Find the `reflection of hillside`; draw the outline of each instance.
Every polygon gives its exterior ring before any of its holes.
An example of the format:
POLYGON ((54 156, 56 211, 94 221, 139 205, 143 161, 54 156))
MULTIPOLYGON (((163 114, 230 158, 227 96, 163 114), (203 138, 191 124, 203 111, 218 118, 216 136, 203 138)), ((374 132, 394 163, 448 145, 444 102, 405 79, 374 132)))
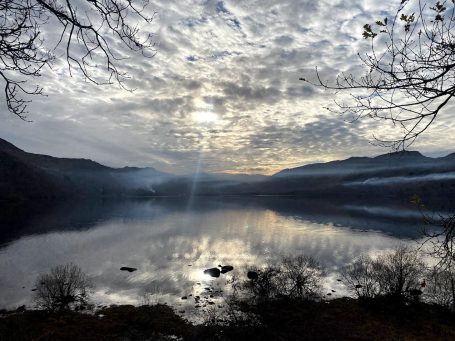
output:
MULTIPOLYGON (((184 212, 190 212, 201 215, 217 211, 262 211, 266 209, 275 212, 281 216, 321 224, 326 224, 359 230, 371 230, 378 231, 402 238, 416 238, 421 234, 423 225, 419 211, 411 204, 404 202, 389 202, 387 206, 381 201, 370 201, 314 200, 290 197, 234 197, 212 198, 198 198, 190 203, 185 199, 160 199, 136 201, 91 201, 54 203, 53 205, 35 203, 26 205, 10 204, 0 206, 0 245, 27 235, 41 234, 53 231, 67 231, 88 229, 103 222, 116 219, 127 220, 132 222, 145 221, 152 223, 158 217, 184 212)), ((439 207, 435 206, 434 210, 447 211, 442 203, 439 207)))
POLYGON ((424 226, 422 217, 417 209, 411 205, 383 206, 370 206, 367 204, 343 202, 335 202, 316 200, 308 200, 293 198, 288 198, 277 201, 262 200, 262 205, 286 217, 322 224, 335 225, 333 226, 365 231, 378 231, 399 238, 418 238, 422 235, 422 231, 424 226))
POLYGON ((52 201, 36 202, 14 203, 0 205, 0 245, 26 235, 40 234, 55 231, 60 231, 83 230, 91 227, 109 219, 118 218, 124 218, 137 219, 145 214, 150 218, 156 213, 154 209, 153 200, 147 202, 147 208, 143 214, 136 209, 140 208, 132 201, 82 201, 68 201, 58 202, 52 201))

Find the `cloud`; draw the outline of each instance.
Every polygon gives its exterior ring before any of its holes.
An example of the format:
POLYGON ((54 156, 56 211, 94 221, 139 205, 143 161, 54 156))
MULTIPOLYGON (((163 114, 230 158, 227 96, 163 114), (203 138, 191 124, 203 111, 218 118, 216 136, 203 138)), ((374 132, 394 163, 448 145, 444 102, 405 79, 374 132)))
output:
MULTIPOLYGON (((150 7, 159 14, 153 25, 158 52, 152 59, 132 54, 119 65, 132 77, 126 84, 135 92, 127 92, 117 86, 94 86, 84 81, 76 74, 70 79, 64 62, 57 64, 55 72, 46 69, 41 81, 48 97, 36 98, 30 106, 32 123, 26 123, 10 116, 4 107, 0 107, 0 135, 28 151, 58 156, 90 158, 114 166, 134 165, 155 167, 163 171, 185 173, 203 159, 206 171, 264 172, 271 173, 279 169, 314 161, 386 152, 369 144, 373 132, 387 134, 389 127, 371 122, 346 123, 343 118, 326 112, 324 108, 332 103, 333 95, 300 82, 298 77, 314 78, 314 69, 317 65, 324 79, 331 80, 341 71, 361 72, 357 54, 369 48, 361 36, 362 25, 395 8, 397 1, 387 0, 380 4, 370 1, 255 0, 251 1, 186 0, 178 1, 154 0, 150 7), (209 111, 214 119, 209 121, 194 119, 209 111)), ((437 152, 455 143, 455 139, 444 134, 444 124, 451 124, 448 115, 443 114, 440 128, 436 127, 422 147, 428 153, 437 152)), ((45 27, 46 35, 56 27, 45 27)))

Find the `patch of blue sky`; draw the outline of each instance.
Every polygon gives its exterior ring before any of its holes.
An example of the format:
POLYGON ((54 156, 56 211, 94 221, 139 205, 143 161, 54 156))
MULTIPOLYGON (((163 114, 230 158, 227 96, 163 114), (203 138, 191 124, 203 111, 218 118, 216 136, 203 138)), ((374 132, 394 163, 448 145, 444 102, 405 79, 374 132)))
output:
POLYGON ((207 23, 208 22, 207 18, 203 17, 199 18, 193 17, 190 17, 182 19, 182 23, 186 26, 192 28, 196 26, 202 25, 207 23))
POLYGON ((221 13, 230 15, 231 13, 225 6, 224 2, 223 1, 219 1, 216 6, 216 11, 217 13, 221 13))
POLYGON ((192 62, 196 62, 199 58, 197 56, 191 55, 189 56, 187 56, 186 59, 187 61, 192 62))
POLYGON ((227 24, 228 22, 228 25, 232 27, 237 29, 241 29, 241 25, 239 20, 236 18, 230 18, 232 19, 228 19, 227 24))

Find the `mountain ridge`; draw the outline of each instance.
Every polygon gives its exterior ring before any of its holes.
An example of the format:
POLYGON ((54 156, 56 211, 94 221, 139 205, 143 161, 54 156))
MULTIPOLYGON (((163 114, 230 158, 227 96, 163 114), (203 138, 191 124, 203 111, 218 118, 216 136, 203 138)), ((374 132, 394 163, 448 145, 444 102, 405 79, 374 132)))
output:
POLYGON ((221 173, 202 173, 179 176, 159 171, 152 167, 132 167, 112 168, 88 159, 62 158, 25 152, 7 141, 0 139, 0 200, 81 197, 177 196, 186 197, 196 195, 285 195, 308 196, 350 196, 367 197, 372 195, 386 197, 397 196, 408 197, 413 194, 430 196, 453 197, 455 193, 455 153, 436 158, 427 157, 416 151, 409 151, 379 155, 372 157, 354 157, 322 163, 316 163, 283 170, 271 176, 253 175, 241 175, 221 173))
POLYGON ((433 158, 425 156, 417 151, 400 151, 391 153, 383 154, 372 157, 350 157, 346 159, 330 161, 323 163, 313 163, 292 168, 288 168, 278 172, 273 175, 273 177, 311 175, 312 172, 318 174, 322 173, 343 172, 347 173, 350 172, 369 171, 368 170, 384 168, 391 169, 411 167, 428 168, 441 163, 448 159, 455 158, 455 152, 442 157, 433 158))

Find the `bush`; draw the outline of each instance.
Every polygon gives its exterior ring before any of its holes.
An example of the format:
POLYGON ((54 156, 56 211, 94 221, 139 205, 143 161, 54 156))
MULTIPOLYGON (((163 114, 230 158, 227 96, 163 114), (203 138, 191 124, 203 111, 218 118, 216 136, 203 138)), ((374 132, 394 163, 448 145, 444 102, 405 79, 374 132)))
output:
POLYGON ((343 268, 341 273, 346 285, 350 291, 355 293, 358 298, 373 298, 380 293, 380 289, 375 270, 374 260, 367 256, 360 256, 359 258, 355 259, 353 263, 343 268))
POLYGON ((255 268, 251 268, 250 271, 257 273, 257 278, 245 281, 243 287, 246 291, 250 293, 256 298, 263 300, 267 300, 278 295, 279 292, 278 283, 279 268, 269 265, 262 269, 255 268))
POLYGON ((323 273, 319 264, 319 263, 312 258, 307 256, 300 255, 295 257, 284 257, 282 261, 280 275, 281 282, 279 287, 284 295, 291 297, 308 298, 320 295, 321 289, 321 280, 323 273))
POLYGON ((91 284, 85 273, 76 265, 70 263, 63 265, 59 265, 51 269, 50 273, 39 275, 36 281, 36 286, 35 301, 39 307, 51 311, 60 311, 68 309, 83 309, 87 303, 89 292, 91 288, 91 284))
POLYGON ((449 308, 454 309, 455 295, 455 273, 453 269, 437 269, 435 268, 429 273, 427 287, 425 294, 426 297, 429 302, 449 308))
POLYGON ((421 288, 421 284, 427 270, 426 266, 419 253, 404 246, 399 246, 393 252, 378 256, 375 260, 368 256, 361 256, 342 270, 342 274, 345 280, 347 287, 359 297, 373 298, 379 295, 399 297, 410 295, 414 297, 419 297, 422 293, 421 288))
POLYGON ((417 290, 421 288, 421 283, 427 270, 426 266, 419 252, 412 250, 405 246, 398 246, 393 252, 379 256, 374 263, 374 274, 377 280, 381 294, 399 297, 415 289, 417 290))
POLYGON ((321 287, 321 280, 323 273, 318 263, 311 257, 301 255, 292 257, 284 257, 276 264, 270 264, 262 269, 251 269, 249 270, 257 274, 257 278, 252 279, 245 281, 243 287, 248 292, 258 299, 267 300, 274 297, 287 297, 308 299, 319 295, 321 287))

